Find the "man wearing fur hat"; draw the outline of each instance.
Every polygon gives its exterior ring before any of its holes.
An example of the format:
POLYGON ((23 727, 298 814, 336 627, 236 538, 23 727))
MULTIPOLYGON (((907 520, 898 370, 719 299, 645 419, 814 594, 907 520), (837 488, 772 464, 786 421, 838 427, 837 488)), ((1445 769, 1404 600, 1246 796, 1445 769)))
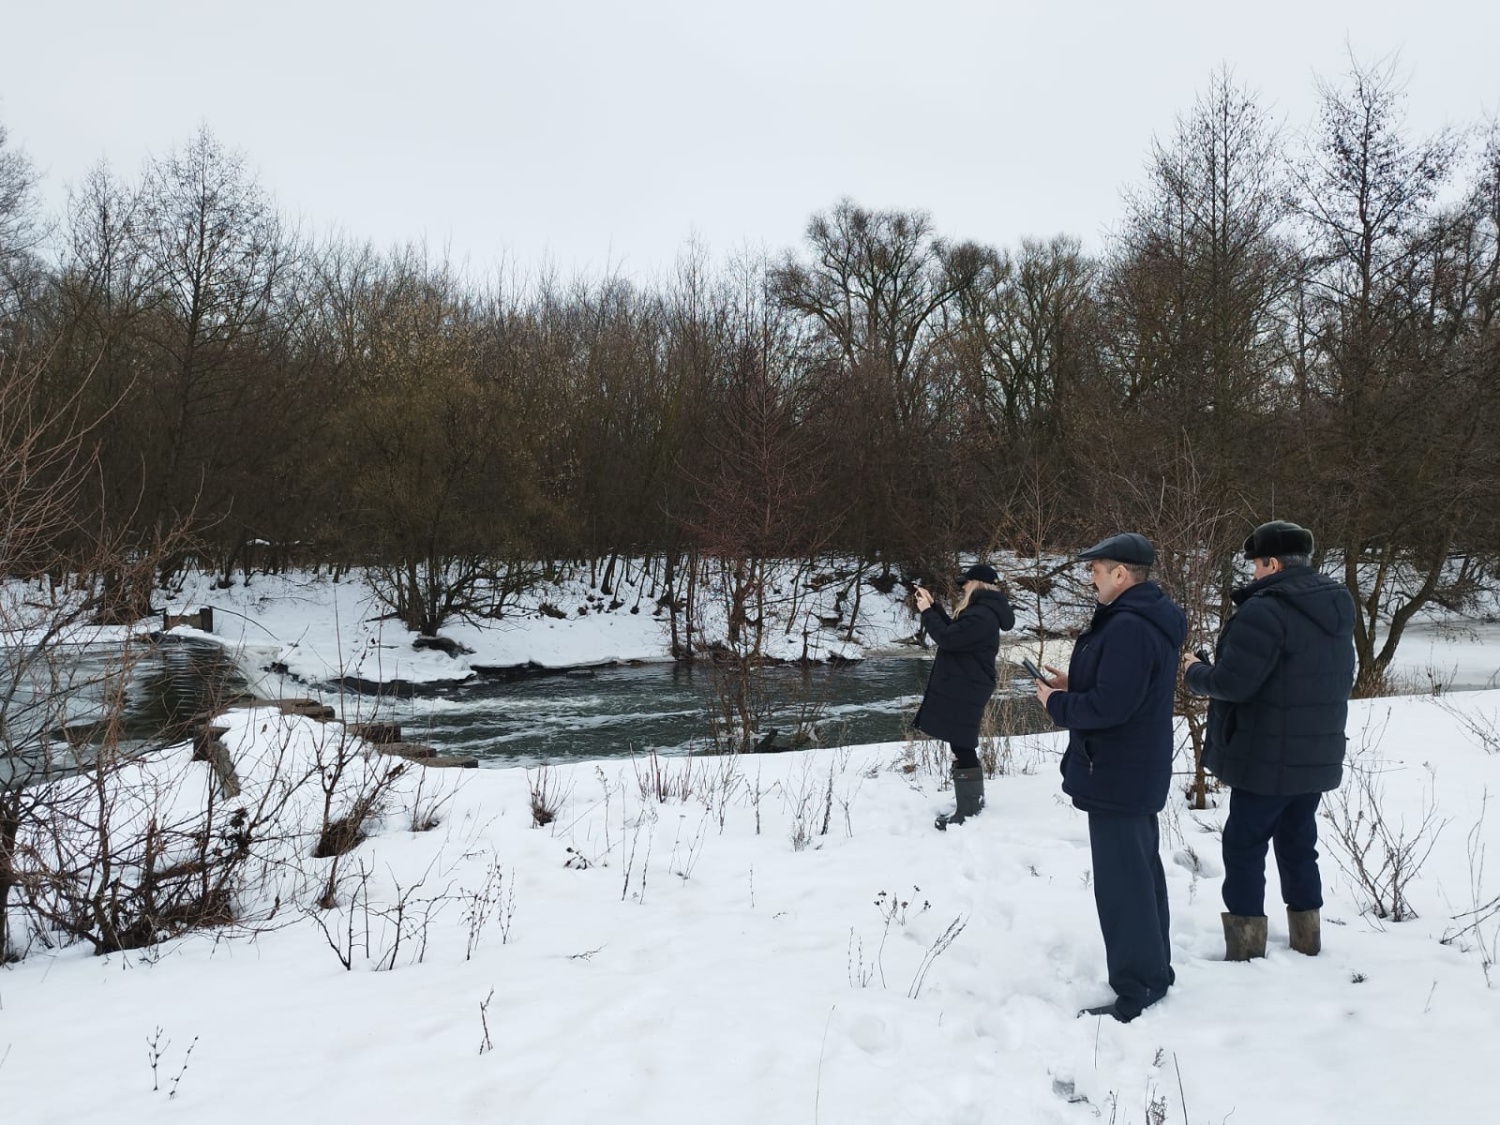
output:
POLYGON ((1287 914, 1291 949, 1311 956, 1320 952, 1321 879, 1317 864, 1317 813, 1322 794, 1341 783, 1348 701, 1355 677, 1354 602, 1345 586, 1311 568, 1313 534, 1294 523, 1279 520, 1259 525, 1244 544, 1244 554, 1253 566, 1253 581, 1232 593, 1235 610, 1221 628, 1212 665, 1190 655, 1184 658, 1184 678, 1189 691, 1210 698, 1204 765, 1232 790, 1222 838, 1225 959, 1242 960, 1264 956, 1266 947, 1265 866, 1268 844, 1274 848, 1287 914))

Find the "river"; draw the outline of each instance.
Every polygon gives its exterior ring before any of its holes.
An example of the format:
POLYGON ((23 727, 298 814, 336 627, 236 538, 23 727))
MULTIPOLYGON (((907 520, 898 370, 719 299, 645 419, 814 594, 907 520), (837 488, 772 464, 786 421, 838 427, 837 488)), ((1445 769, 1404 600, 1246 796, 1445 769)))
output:
POLYGON ((231 655, 220 645, 166 636, 154 642, 133 642, 124 658, 117 642, 58 646, 45 661, 25 658, 23 649, 7 648, 0 662, 0 683, 8 690, 16 680, 5 711, 5 742, 0 758, 0 787, 30 783, 43 773, 55 775, 94 761, 93 747, 107 737, 114 738, 126 753, 145 751, 188 738, 195 718, 248 691, 246 680, 231 655), (38 752, 44 732, 49 736, 46 766, 38 752))
MULTIPOLYGON (((391 695, 324 690, 311 693, 338 708, 347 721, 399 722, 404 740, 431 744, 441 752, 474 756, 487 766, 510 766, 648 753, 681 754, 711 749, 722 681, 710 666, 658 663, 583 670, 509 680, 477 679, 461 684, 391 695)), ((905 737, 931 667, 930 660, 915 656, 883 656, 841 666, 778 666, 764 669, 763 695, 772 702, 759 729, 763 737, 776 730, 775 746, 787 747, 794 729, 808 729, 815 747, 901 740, 905 737)), ((1002 695, 1015 695, 1012 721, 1036 730, 1046 723, 1020 672, 1015 680, 1002 679, 1002 695)))
MULTIPOLYGON (((285 681, 278 688, 283 697, 310 696, 333 705, 346 722, 376 721, 400 723, 403 740, 430 744, 442 754, 472 756, 491 768, 644 754, 684 754, 714 749, 714 718, 725 681, 708 664, 682 665, 665 662, 578 670, 510 679, 477 677, 464 683, 371 692, 285 681)), ((765 717, 757 733, 777 748, 790 748, 795 731, 806 733, 811 748, 905 739, 931 665, 929 657, 900 655, 875 657, 845 665, 771 666, 759 675, 765 717)), ((186 739, 194 718, 247 691, 246 679, 228 651, 217 644, 168 636, 155 645, 136 647, 125 683, 119 737, 129 750, 186 739)), ((87 646, 66 653, 70 689, 65 700, 36 709, 40 726, 63 733, 69 751, 54 742, 53 769, 92 759, 88 748, 102 737, 106 696, 118 671, 119 651, 108 646, 87 646)), ((1002 677, 1001 701, 1010 729, 1040 729, 1045 723, 1018 668, 1016 678, 1002 677)))
MULTIPOLYGON (((586 669, 514 679, 477 677, 463 683, 373 692, 290 681, 257 681, 261 693, 314 697, 333 705, 346 721, 398 722, 405 740, 430 744, 442 754, 473 756, 487 767, 523 766, 647 753, 684 754, 714 748, 713 718, 723 683, 708 664, 680 665, 665 662, 586 669)), ((776 666, 764 669, 763 694, 771 702, 760 733, 776 730, 775 746, 786 747, 794 730, 806 729, 814 747, 904 740, 931 667, 930 654, 876 655, 848 665, 776 666)), ((169 636, 140 654, 127 681, 121 736, 143 747, 186 737, 192 717, 246 690, 246 680, 228 652, 219 645, 169 636)), ((53 729, 63 726, 86 759, 91 724, 101 708, 103 674, 118 662, 118 651, 99 645, 72 653, 74 691, 63 714, 45 724, 53 729)), ((997 702, 1005 729, 1020 733, 1050 728, 1019 668, 1002 662, 997 702)), ((1447 690, 1493 686, 1455 675, 1447 690)))

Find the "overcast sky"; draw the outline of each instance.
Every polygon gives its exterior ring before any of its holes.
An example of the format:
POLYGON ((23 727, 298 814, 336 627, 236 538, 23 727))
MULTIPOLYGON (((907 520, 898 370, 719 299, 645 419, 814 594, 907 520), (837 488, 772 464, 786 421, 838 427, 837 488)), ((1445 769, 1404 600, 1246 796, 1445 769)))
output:
POLYGON ((1352 48, 1365 61, 1398 54, 1414 128, 1477 123, 1500 112, 1500 2, 1267 0, 1252 4, 974 0, 748 0, 730 5, 710 0, 404 0, 0 0, 0 120, 42 173, 48 209, 60 212, 67 188, 103 157, 132 176, 149 154, 164 155, 205 123, 225 145, 243 152, 282 210, 320 232, 335 229, 382 244, 421 237, 482 269, 500 263, 658 275, 694 234, 716 254, 797 244, 809 215, 846 195, 867 206, 927 209, 942 233, 1002 245, 1067 231, 1094 247, 1120 214, 1120 190, 1139 180, 1152 135, 1163 135, 1224 63, 1294 130, 1313 119, 1315 75, 1338 77, 1352 48))

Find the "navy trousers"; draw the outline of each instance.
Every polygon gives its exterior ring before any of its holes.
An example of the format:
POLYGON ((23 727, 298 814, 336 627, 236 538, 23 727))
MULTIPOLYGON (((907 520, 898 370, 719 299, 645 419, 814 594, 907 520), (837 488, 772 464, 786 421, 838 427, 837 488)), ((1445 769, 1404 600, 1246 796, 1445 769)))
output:
POLYGON ((1105 948, 1110 987, 1117 993, 1117 1008, 1128 1018, 1162 998, 1176 978, 1171 966, 1168 897, 1163 867, 1160 859, 1158 822, 1155 814, 1124 814, 1092 812, 1088 813, 1095 900, 1105 948))
POLYGON ((1322 793, 1275 797, 1256 794, 1240 789, 1231 789, 1229 812, 1223 828, 1222 852, 1225 869, 1222 897, 1229 914, 1254 917, 1265 914, 1265 867, 1268 844, 1273 845, 1285 903, 1294 912, 1320 908, 1323 902, 1318 864, 1316 816, 1322 793))

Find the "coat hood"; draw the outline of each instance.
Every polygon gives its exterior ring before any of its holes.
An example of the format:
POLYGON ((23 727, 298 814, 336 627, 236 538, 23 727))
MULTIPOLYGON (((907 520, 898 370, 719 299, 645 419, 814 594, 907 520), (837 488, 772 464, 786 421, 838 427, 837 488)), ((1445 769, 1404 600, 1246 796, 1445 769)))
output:
POLYGON ((1231 599, 1240 606, 1249 598, 1258 595, 1273 596, 1311 621, 1321 630, 1331 636, 1352 636, 1354 620, 1353 599, 1342 584, 1310 567, 1293 567, 1253 582, 1235 591, 1231 599))
POLYGON ((1127 588, 1109 606, 1100 608, 1105 613, 1131 613, 1145 619, 1163 634, 1175 650, 1181 647, 1187 635, 1187 622, 1183 612, 1160 588, 1156 583, 1147 581, 1127 588))
POLYGON ((980 589, 975 592, 968 604, 970 608, 983 605, 995 614, 1002 630, 1007 631, 1014 627, 1015 619, 1014 611, 1006 596, 999 591, 980 589))

